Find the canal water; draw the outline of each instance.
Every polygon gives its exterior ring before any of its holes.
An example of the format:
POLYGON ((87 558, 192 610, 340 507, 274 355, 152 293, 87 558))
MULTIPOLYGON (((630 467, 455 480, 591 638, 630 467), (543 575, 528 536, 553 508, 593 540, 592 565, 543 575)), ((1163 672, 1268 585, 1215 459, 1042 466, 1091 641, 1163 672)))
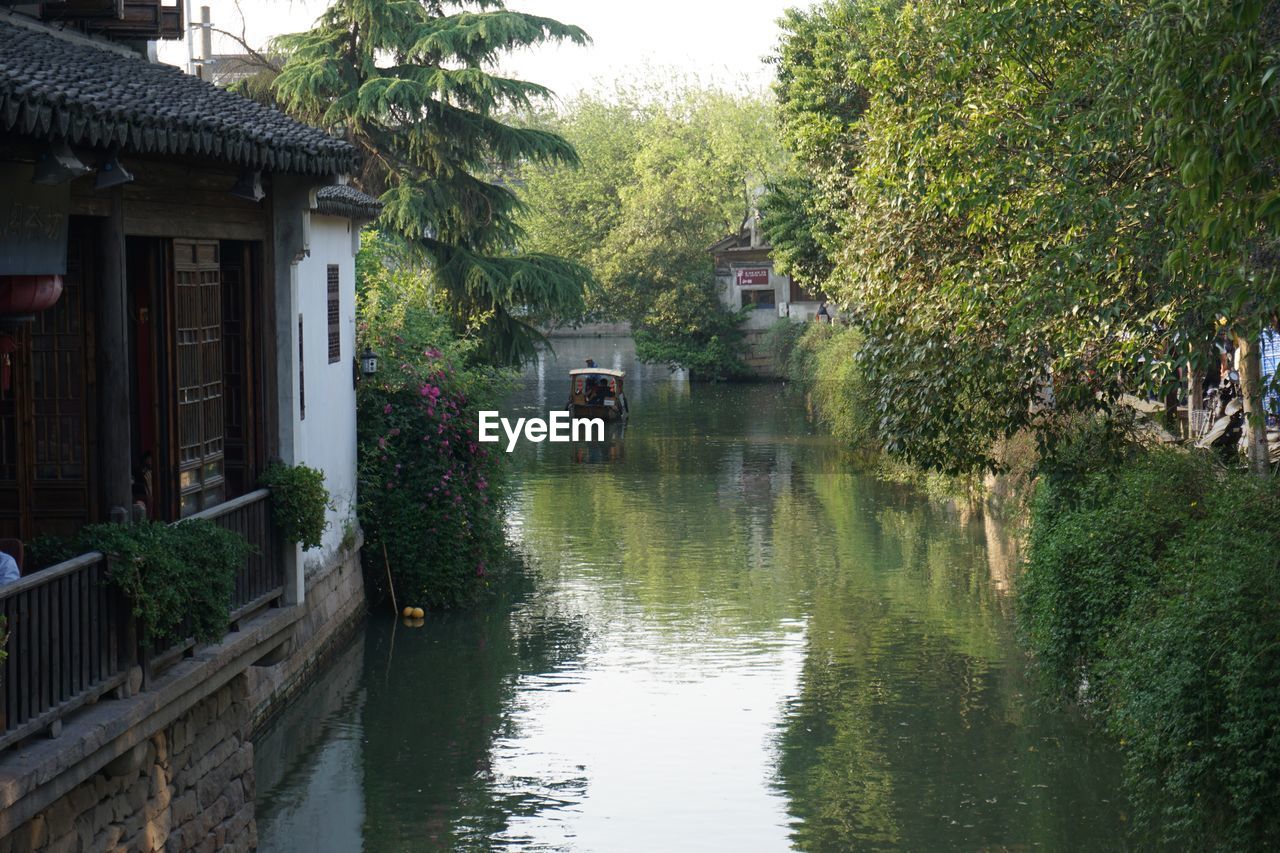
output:
POLYGON ((568 371, 587 358, 627 370, 631 421, 601 445, 525 444, 515 454, 518 489, 510 514, 511 538, 530 565, 479 612, 428 617, 425 628, 408 629, 380 613, 305 694, 257 740, 259 833, 262 851, 534 850, 539 851, 762 851, 1116 849, 1122 845, 1125 810, 1116 793, 1119 767, 1111 750, 1073 714, 1041 704, 1016 642, 1012 610, 1010 548, 997 525, 858 472, 835 443, 805 421, 802 402, 779 385, 692 385, 677 373, 636 364, 629 339, 557 340, 555 353, 530 370, 503 415, 542 414, 565 403, 568 371))

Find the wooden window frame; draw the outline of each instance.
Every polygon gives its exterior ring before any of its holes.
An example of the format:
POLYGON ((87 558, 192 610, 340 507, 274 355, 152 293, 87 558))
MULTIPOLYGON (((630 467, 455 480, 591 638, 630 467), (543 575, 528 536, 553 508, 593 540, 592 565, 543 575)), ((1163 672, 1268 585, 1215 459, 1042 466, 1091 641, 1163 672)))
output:
POLYGON ((341 359, 340 278, 340 267, 336 264, 328 264, 327 269, 327 291, 328 359, 329 364, 338 363, 341 359))
POLYGON ((300 420, 305 420, 306 411, 305 390, 305 365, 304 342, 304 315, 300 312, 297 319, 298 347, 299 397, 300 420))

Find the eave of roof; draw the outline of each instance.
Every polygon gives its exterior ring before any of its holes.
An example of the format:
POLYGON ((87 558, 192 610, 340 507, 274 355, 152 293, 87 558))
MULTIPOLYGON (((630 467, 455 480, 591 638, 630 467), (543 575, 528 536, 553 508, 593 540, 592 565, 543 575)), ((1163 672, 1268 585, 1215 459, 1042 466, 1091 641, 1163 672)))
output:
POLYGON ((122 47, 53 28, 15 13, 0 10, 0 129, 32 137, 102 148, 117 146, 126 153, 201 157, 246 167, 314 175, 350 174, 359 161, 353 146, 268 107, 219 88, 171 66, 150 62, 122 47))
POLYGON ((382 213, 383 205, 379 200, 347 185, 334 185, 324 187, 317 191, 317 203, 314 211, 319 214, 359 220, 374 220, 382 213))

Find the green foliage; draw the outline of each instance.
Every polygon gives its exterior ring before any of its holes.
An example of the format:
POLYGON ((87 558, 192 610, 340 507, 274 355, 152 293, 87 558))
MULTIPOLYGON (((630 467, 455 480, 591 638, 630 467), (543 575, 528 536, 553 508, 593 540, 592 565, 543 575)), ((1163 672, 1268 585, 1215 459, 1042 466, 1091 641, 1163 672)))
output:
POLYGON ((272 47, 286 59, 274 85, 274 97, 295 116, 342 133, 364 154, 358 185, 384 201, 381 225, 426 257, 436 284, 447 296, 447 314, 458 332, 475 328, 488 358, 504 364, 530 358, 538 335, 528 321, 528 314, 579 314, 590 273, 578 264, 545 254, 511 254, 523 235, 517 219, 522 206, 503 173, 513 165, 577 163, 572 146, 554 132, 506 123, 503 114, 527 109, 551 96, 544 87, 491 72, 495 63, 511 52, 553 42, 587 43, 584 31, 548 18, 510 11, 496 0, 433 2, 414 0, 336 0, 308 32, 280 37, 272 47))
POLYGON ((1142 2, 1002 2, 831 0, 811 12, 788 14, 777 59, 780 130, 796 157, 798 174, 779 184, 764 204, 766 229, 786 263, 811 281, 854 312, 865 336, 860 356, 878 411, 879 442, 896 455, 921 466, 960 471, 997 467, 991 447, 1022 429, 1041 430, 1037 407, 1050 379, 1059 411, 1095 411, 1125 392, 1162 392, 1177 382, 1176 367, 1189 357, 1205 362, 1220 316, 1236 334, 1253 334, 1275 311, 1276 166, 1271 143, 1276 133, 1280 7, 1255 0, 1142 2))
POLYGON ((1171 546, 1158 589, 1135 606, 1103 671, 1114 698, 1107 724, 1124 743, 1129 778, 1142 806, 1137 815, 1145 828, 1187 848, 1205 850, 1266 850, 1280 845, 1280 677, 1280 494, 1274 482, 1255 482, 1237 472, 1224 487, 1211 490, 1199 514, 1171 546))
POLYGON ((1035 502, 1029 563, 1019 586, 1019 603, 1030 647, 1058 690, 1073 697, 1084 683, 1090 706, 1122 744, 1139 831, 1163 842, 1192 849, 1271 849, 1280 837, 1280 743, 1280 641, 1280 484, 1220 470, 1206 457, 1169 450, 1135 452, 1129 449, 1086 474, 1074 460, 1045 476, 1035 502))
POLYGON ((419 606, 448 607, 471 603, 486 586, 488 571, 506 557, 502 511, 503 471, 500 459, 478 444, 474 433, 478 409, 491 408, 496 397, 510 382, 506 372, 475 365, 477 341, 457 338, 447 318, 432 309, 430 295, 412 273, 378 265, 378 243, 370 240, 359 261, 360 341, 380 354, 380 372, 362 381, 357 393, 359 517, 367 538, 363 552, 369 577, 377 586, 385 576, 384 559, 393 574, 398 601, 419 606))
POLYGON ((823 323, 791 324, 796 329, 785 334, 774 332, 779 349, 776 355, 786 367, 786 374, 805 390, 812 411, 820 422, 827 426, 835 436, 852 447, 863 449, 875 449, 875 409, 868 393, 858 356, 863 336, 856 328, 823 323), (791 346, 786 346, 787 339, 792 339, 791 346))
POLYGON ((700 380, 718 380, 736 377, 746 373, 741 344, 743 336, 741 326, 747 311, 732 312, 725 309, 710 288, 694 283, 686 283, 658 295, 633 333, 638 357, 643 361, 688 369, 692 378, 700 380))
POLYGON ((1170 450, 1146 455, 1123 467, 1095 470, 1077 483, 1064 483, 1049 475, 1035 499, 1028 564, 1020 589, 1026 631, 1039 662, 1060 686, 1072 693, 1084 679, 1095 693, 1101 688, 1094 671, 1127 618, 1135 596, 1146 592, 1157 581, 1159 564, 1173 540, 1200 511, 1206 489, 1213 484, 1212 462, 1202 457, 1170 450))
POLYGON ((330 495, 324 484, 325 477, 322 471, 303 465, 288 466, 281 463, 275 463, 268 467, 260 477, 260 484, 271 490, 273 519, 286 541, 299 543, 306 551, 319 546, 328 524, 326 512, 331 506, 330 495))
POLYGON ((771 106, 760 97, 738 96, 685 83, 624 88, 607 96, 589 94, 571 103, 564 114, 536 116, 532 121, 564 135, 581 154, 581 168, 553 167, 524 169, 521 197, 527 204, 525 245, 532 250, 568 256, 591 270, 600 288, 588 295, 584 319, 629 320, 637 331, 638 353, 646 360, 680 365, 704 376, 728 376, 741 371, 737 315, 720 307, 708 246, 739 228, 753 208, 752 192, 780 168, 782 155, 771 127, 771 106))
POLYGON ((128 524, 97 524, 84 527, 76 535, 55 543, 45 540, 45 554, 60 550, 65 558, 98 550, 110 558, 110 580, 124 591, 141 626, 144 641, 159 649, 190 635, 201 641, 219 641, 227 629, 236 575, 253 549, 242 537, 205 519, 191 519, 172 524, 148 521, 128 524))
POLYGON ((803 381, 803 378, 787 370, 789 362, 799 342, 806 332, 809 324, 797 323, 781 317, 766 331, 764 341, 766 352, 782 374, 795 381, 803 381))

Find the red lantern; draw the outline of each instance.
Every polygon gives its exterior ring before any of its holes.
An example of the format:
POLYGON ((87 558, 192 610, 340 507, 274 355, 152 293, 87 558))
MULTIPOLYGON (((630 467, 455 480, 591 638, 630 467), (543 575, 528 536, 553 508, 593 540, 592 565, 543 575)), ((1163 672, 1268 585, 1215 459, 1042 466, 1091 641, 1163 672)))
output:
POLYGON ((16 315, 28 317, 53 306, 59 298, 63 289, 63 279, 60 275, 24 276, 0 276, 0 316, 9 316, 16 315))

